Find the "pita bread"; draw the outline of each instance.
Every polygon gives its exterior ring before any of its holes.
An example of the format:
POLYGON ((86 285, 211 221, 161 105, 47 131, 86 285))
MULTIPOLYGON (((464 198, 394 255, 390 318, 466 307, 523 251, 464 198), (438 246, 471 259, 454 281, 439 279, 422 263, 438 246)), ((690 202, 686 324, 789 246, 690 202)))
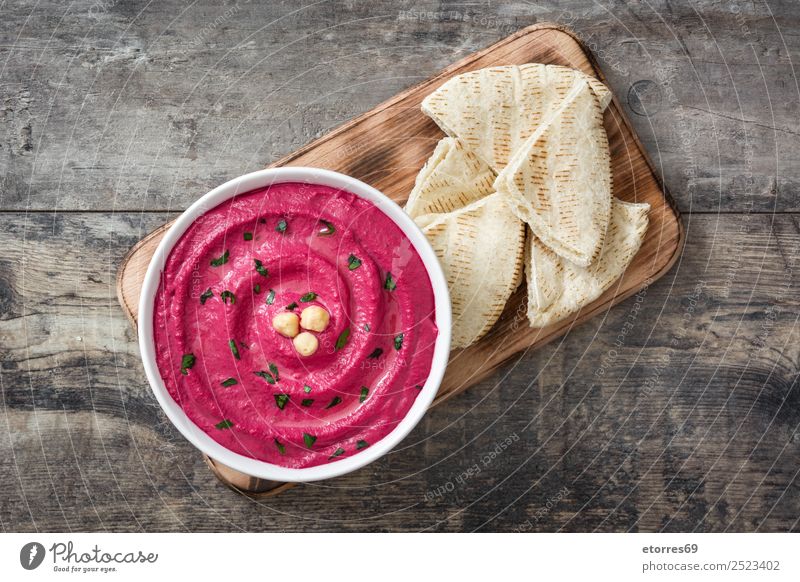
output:
POLYGON ((504 169, 512 155, 520 148, 537 127, 554 112, 577 83, 589 83, 602 111, 611 100, 611 92, 596 79, 576 70, 567 67, 539 64, 528 64, 519 66, 503 66, 487 68, 462 74, 452 78, 423 100, 421 109, 436 122, 447 135, 461 139, 464 145, 498 173, 504 169))
POLYGON ((558 254, 580 266, 589 266, 599 253, 608 227, 612 194, 611 166, 607 135, 602 124, 602 109, 588 83, 581 81, 570 90, 559 108, 544 121, 513 156, 494 184, 496 190, 508 196, 511 209, 522 220, 526 222, 540 241, 558 254))
POLYGON ((406 213, 413 218, 429 213, 447 213, 461 208, 494 192, 493 183, 496 177, 490 168, 472 153, 465 149, 459 139, 447 137, 439 141, 433 153, 417 176, 415 184, 405 208, 406 213))
POLYGON ((431 244, 444 270, 451 298, 453 322, 452 343, 453 348, 466 347, 484 336, 499 318, 509 297, 522 280, 525 227, 510 211, 501 195, 494 193, 455 211, 444 214, 428 214, 416 218, 431 244))
POLYGON ((637 204, 624 202, 614 198, 612 206, 611 219, 603 248, 597 260, 588 267, 580 267, 558 256, 530 232, 526 246, 526 276, 528 292, 528 316, 531 327, 543 327, 564 319, 596 299, 623 274, 640 247, 647 229, 649 204, 637 204))

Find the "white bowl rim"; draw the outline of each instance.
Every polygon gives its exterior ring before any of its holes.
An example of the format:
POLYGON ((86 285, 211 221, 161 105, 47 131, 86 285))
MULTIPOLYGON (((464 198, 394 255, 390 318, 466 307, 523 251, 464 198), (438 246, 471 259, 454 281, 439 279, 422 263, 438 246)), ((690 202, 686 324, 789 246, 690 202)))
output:
POLYGON ((256 171, 233 179, 215 188, 201 197, 180 215, 161 240, 148 266, 141 291, 138 315, 138 337, 142 361, 148 381, 160 406, 175 427, 197 448, 210 457, 238 471, 259 478, 281 482, 306 482, 332 478, 359 469, 389 452, 416 426, 435 397, 443 377, 449 356, 451 336, 451 307, 446 279, 434 251, 422 231, 400 206, 376 189, 357 179, 334 171, 308 167, 280 167, 256 171), (255 189, 286 182, 297 182, 323 185, 348 191, 373 203, 397 225, 410 240, 425 265, 434 293, 435 319, 438 330, 430 372, 425 384, 405 416, 387 436, 354 455, 341 460, 299 469, 283 467, 235 453, 218 443, 191 421, 183 410, 171 397, 156 366, 153 326, 154 301, 165 262, 175 244, 198 217, 232 197, 255 189))

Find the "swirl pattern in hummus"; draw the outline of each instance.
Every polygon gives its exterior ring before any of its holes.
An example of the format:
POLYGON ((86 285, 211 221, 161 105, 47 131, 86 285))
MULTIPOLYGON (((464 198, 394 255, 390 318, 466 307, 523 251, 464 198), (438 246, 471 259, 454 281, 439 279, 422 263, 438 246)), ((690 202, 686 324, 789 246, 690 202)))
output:
POLYGON ((317 185, 284 183, 237 196, 205 213, 183 234, 166 261, 155 303, 154 322, 158 368, 169 392, 193 422, 223 446, 245 456, 292 468, 314 466, 350 456, 384 438, 407 413, 429 375, 436 336, 433 289, 421 258, 401 230, 373 204, 348 192, 317 185), (313 332, 320 343, 317 352, 307 358, 298 354, 290 339, 279 334, 270 323, 276 314, 288 311, 298 313, 310 305, 322 306, 330 315, 330 322, 322 332, 313 332))

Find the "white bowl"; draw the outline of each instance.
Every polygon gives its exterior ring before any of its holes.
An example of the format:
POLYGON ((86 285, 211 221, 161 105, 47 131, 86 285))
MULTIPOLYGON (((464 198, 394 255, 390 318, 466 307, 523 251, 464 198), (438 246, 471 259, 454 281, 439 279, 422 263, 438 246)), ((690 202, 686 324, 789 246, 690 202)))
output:
POLYGON ((282 482, 306 482, 336 477, 363 467, 386 453, 401 441, 418 423, 433 400, 441 383, 449 356, 451 333, 451 305, 446 281, 436 255, 422 232, 408 215, 395 203, 376 189, 354 178, 329 170, 301 167, 283 167, 258 171, 234 179, 205 194, 181 214, 160 242, 146 272, 139 305, 138 332, 141 355, 148 380, 159 403, 169 419, 192 444, 205 454, 236 470, 255 477, 282 482), (438 330, 430 373, 425 384, 407 414, 387 436, 353 456, 323 465, 297 469, 283 467, 241 455, 222 446, 192 422, 168 392, 156 365, 153 326, 154 299, 166 260, 177 241, 199 216, 238 194, 282 182, 301 182, 323 185, 348 191, 373 203, 397 225, 410 240, 423 261, 433 288, 435 304, 435 320, 438 330))

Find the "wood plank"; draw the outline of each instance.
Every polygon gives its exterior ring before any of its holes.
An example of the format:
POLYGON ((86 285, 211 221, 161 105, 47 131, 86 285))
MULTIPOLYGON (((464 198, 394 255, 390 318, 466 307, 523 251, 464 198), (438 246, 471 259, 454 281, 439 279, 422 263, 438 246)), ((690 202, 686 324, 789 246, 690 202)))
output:
POLYGON ((569 0, 537 4, 477 2, 458 6, 426 0, 413 3, 378 0, 299 5, 272 0, 264 3, 199 0, 188 6, 174 0, 154 2, 136 11, 126 2, 76 4, 61 23, 58 0, 4 4, 0 49, 3 64, 0 109, 0 210, 179 210, 219 183, 270 163, 466 55, 534 22, 556 21, 575 29, 598 56, 613 88, 681 208, 702 211, 800 211, 800 171, 797 140, 798 88, 794 83, 800 14, 791 0, 731 5, 717 0, 677 3, 664 0, 620 5, 611 10, 591 0, 569 0))
POLYGON ((95 213, 42 214, 0 213, 0 337, 2 341, 0 435, 0 523, 8 531, 114 530, 119 531, 371 531, 563 530, 718 531, 786 531, 800 514, 800 445, 795 432, 800 420, 800 329, 798 325, 800 272, 800 220, 798 216, 734 215, 688 217, 687 250, 673 270, 647 289, 540 350, 522 353, 464 394, 429 412, 416 430, 391 454, 366 468, 321 485, 304 486, 258 503, 231 493, 210 474, 201 457, 165 417, 150 390, 140 362, 134 334, 114 295, 114 270, 131 244, 169 216, 131 213, 100 216, 95 213), (497 443, 515 434, 520 438, 485 466, 483 461, 497 443), (477 463, 481 472, 458 482, 457 478, 477 463), (564 486, 570 492, 552 504, 564 486))
MULTIPOLYGON (((277 162, 273 166, 308 166, 332 169, 358 178, 374 186, 398 202, 404 201, 413 186, 416 175, 442 135, 438 127, 419 110, 422 99, 446 80, 460 73, 498 64, 520 64, 530 62, 543 62, 570 66, 605 80, 590 54, 570 31, 554 25, 540 24, 525 29, 449 67, 436 76, 400 94, 277 162)), ((646 154, 615 99, 606 111, 604 121, 608 135, 615 195, 623 200, 650 203, 650 228, 642 247, 621 279, 597 300, 570 319, 539 329, 531 329, 525 320, 525 292, 523 287, 511 297, 501 318, 487 336, 469 348, 451 352, 448 368, 434 403, 439 404, 490 375, 500 365, 519 351, 541 347, 598 312, 615 304, 665 273, 677 258, 682 244, 683 232, 677 210, 659 185, 646 154)), ((131 321, 136 322, 141 285, 150 259, 169 224, 146 236, 129 254, 120 266, 117 279, 117 294, 131 321)), ((210 458, 208 463, 215 475, 233 489, 260 496, 271 496, 286 489, 284 484, 254 478, 240 473, 210 458)))

